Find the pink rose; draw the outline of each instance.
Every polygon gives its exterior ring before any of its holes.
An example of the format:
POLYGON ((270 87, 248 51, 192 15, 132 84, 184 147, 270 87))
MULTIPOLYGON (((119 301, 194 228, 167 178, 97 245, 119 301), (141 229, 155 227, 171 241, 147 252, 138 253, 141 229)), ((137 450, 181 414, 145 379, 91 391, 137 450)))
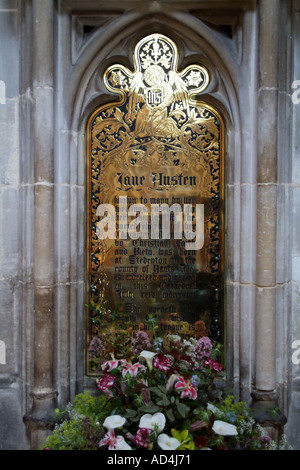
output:
POLYGON ((147 448, 147 447, 150 442, 148 439, 147 439, 152 432, 152 430, 148 428, 139 428, 133 440, 133 442, 137 445, 141 447, 147 448))
POLYGON ((211 360, 213 359, 209 359, 205 361, 204 360, 204 365, 211 368, 215 371, 217 372, 221 372, 223 368, 222 364, 221 364, 216 361, 211 360))
POLYGON ((154 358, 153 363, 154 368, 156 368, 163 371, 167 371, 171 368, 172 364, 171 360, 167 357, 165 356, 159 355, 154 358))
POLYGON ((102 391, 111 397, 113 396, 111 391, 110 388, 114 385, 115 379, 114 377, 107 373, 102 377, 96 380, 96 382, 98 389, 102 391))

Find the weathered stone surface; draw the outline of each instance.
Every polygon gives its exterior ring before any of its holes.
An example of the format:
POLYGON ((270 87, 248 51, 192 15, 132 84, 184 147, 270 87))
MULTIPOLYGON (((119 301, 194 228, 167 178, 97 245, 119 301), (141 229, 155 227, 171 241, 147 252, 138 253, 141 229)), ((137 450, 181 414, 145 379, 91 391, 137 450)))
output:
POLYGON ((263 288, 259 286, 256 290, 256 308, 255 312, 256 344, 255 355, 256 353, 256 364, 264 363, 262 367, 256 366, 256 388, 262 391, 274 391, 276 384, 276 373, 275 369, 276 359, 276 335, 274 327, 274 319, 276 311, 276 301, 275 296, 276 292, 275 287, 263 288))
POLYGON ((255 283, 256 265, 254 254, 256 250, 256 225, 257 209, 256 205, 257 199, 256 190, 257 192, 256 186, 249 184, 242 184, 240 197, 241 207, 240 236, 241 236, 241 247, 247 247, 247 250, 243 248, 241 249, 240 262, 240 282, 243 284, 251 284, 255 283))
POLYGON ((14 302, 14 287, 12 282, 8 280, 0 280, 0 295, 1 300, 0 317, 1 325, 0 340, 4 341, 5 349, 5 363, 0 365, 0 373, 4 374, 13 373, 17 368, 17 364, 18 352, 15 347, 17 339, 13 333, 15 325, 14 310, 15 307, 14 302))
POLYGON ((5 81, 6 95, 7 100, 18 96, 19 82, 19 69, 20 65, 18 59, 18 53, 20 34, 19 23, 18 2, 14 1, 6 3, 10 5, 8 6, 4 4, 4 6, 0 5, 0 41, 1 45, 0 66, 1 75, 0 80, 5 81))
POLYGON ((0 187, 0 216, 1 220, 0 231, 0 278, 11 279, 9 278, 15 279, 18 275, 20 260, 20 254, 19 250, 20 246, 20 234, 18 231, 19 220, 21 216, 20 205, 19 191, 16 187, 5 185, 0 187))
MULTIPOLYGON (((300 63, 299 59, 300 49, 300 1, 296 0, 293 21, 292 50, 293 70, 291 74, 291 85, 293 85, 290 90, 292 123, 292 137, 291 144, 292 160, 291 165, 292 199, 291 197, 292 210, 290 207, 291 218, 291 222, 293 229, 290 263, 292 272, 292 290, 290 308, 290 321, 291 328, 289 334, 289 344, 293 345, 295 341, 300 341, 300 250, 299 235, 300 199, 299 195, 300 173, 300 136, 299 132, 300 120, 300 101, 299 97, 300 63)), ((295 349, 289 351, 289 387, 290 393, 289 408, 287 412, 288 422, 286 426, 286 430, 289 442, 296 449, 300 449, 299 413, 300 393, 299 380, 300 370, 299 355, 297 355, 295 365, 292 360, 295 349)))
POLYGON ((5 382, 0 379, 0 400, 1 404, 0 413, 0 450, 29 450, 29 446, 26 438, 24 425, 22 424, 24 411, 22 406, 22 402, 20 398, 22 391, 22 385, 20 384, 5 382))
MULTIPOLYGON (((123 14, 114 14, 111 23, 100 27, 85 43, 77 41, 72 22, 80 13, 99 9, 99 0, 63 0, 54 11, 52 1, 0 0, 0 79, 2 86, 0 93, 0 341, 5 342, 5 363, 0 353, 0 401, 4 404, 0 412, 0 442, 4 449, 28 448, 22 416, 31 429, 31 445, 37 448, 41 437, 49 432, 46 422, 57 398, 61 406, 89 384, 84 374, 84 352, 85 206, 85 151, 84 130, 87 117, 95 107, 112 99, 99 84, 99 73, 116 57, 126 60, 139 31, 151 29, 168 30, 183 44, 189 55, 203 58, 213 76, 212 86, 204 98, 221 110, 227 123, 226 192, 226 249, 227 371, 234 389, 248 402, 252 383, 256 379, 256 387, 271 392, 276 385, 280 390, 279 399, 288 418, 286 427, 291 444, 300 449, 299 418, 299 385, 295 379, 299 374, 299 364, 292 364, 291 343, 300 338, 299 312, 300 260, 299 230, 300 206, 300 105, 292 101, 292 83, 300 79, 300 0, 283 2, 263 0, 256 11, 253 1, 243 3, 244 14, 239 31, 230 38, 190 13, 184 0, 148 2, 140 1, 122 1, 123 14), (275 41, 279 32, 280 47, 276 50, 275 41), (280 22, 280 30, 274 27, 279 18, 280 22)), ((189 1, 190 9, 240 9, 241 1, 189 1)), ((101 2, 101 13, 120 11, 120 1, 101 2)))
POLYGON ((257 190, 257 239, 256 244, 257 248, 256 257, 256 283, 260 286, 271 287, 275 285, 276 281, 276 258, 275 254, 276 248, 276 231, 277 219, 276 215, 277 197, 277 189, 276 185, 272 184, 270 185, 258 185, 257 190))
POLYGON ((260 91, 258 101, 258 113, 259 119, 258 123, 259 127, 258 138, 258 155, 257 178, 258 183, 277 183, 277 112, 278 104, 277 100, 278 94, 277 90, 263 90, 260 91))
POLYGON ((293 217, 294 221, 293 228, 294 250, 293 250, 296 255, 300 255, 300 236, 299 238, 300 230, 300 188, 296 186, 295 185, 293 192, 293 204, 294 208, 293 213, 293 217))
POLYGON ((259 37, 259 73, 260 86, 263 88, 273 88, 277 89, 278 85, 278 38, 280 11, 280 0, 261 0, 259 6, 259 13, 260 30, 262 33, 259 37))
POLYGON ((53 268, 54 264, 53 229, 53 207, 54 201, 53 186, 51 185, 40 184, 35 186, 35 231, 36 235, 35 240, 35 267, 34 265, 35 281, 37 286, 44 286, 46 287, 53 283, 54 277, 53 268))
POLYGON ((298 450, 299 448, 300 434, 299 425, 298 425, 300 418, 300 386, 299 379, 295 379, 292 384, 291 388, 292 390, 290 402, 291 404, 289 409, 288 418, 288 427, 286 431, 287 439, 288 443, 293 449, 298 450))
POLYGON ((33 94, 33 112, 36 117, 34 121, 34 166, 35 182, 46 183, 53 183, 54 166, 53 141, 53 128, 54 124, 53 117, 53 89, 49 87, 35 87, 33 94))
POLYGON ((19 99, 6 99, 5 104, 0 104, 0 185, 11 185, 16 187, 20 180, 20 175, 19 154, 20 150, 19 146, 19 142, 16 138, 19 134, 19 99))

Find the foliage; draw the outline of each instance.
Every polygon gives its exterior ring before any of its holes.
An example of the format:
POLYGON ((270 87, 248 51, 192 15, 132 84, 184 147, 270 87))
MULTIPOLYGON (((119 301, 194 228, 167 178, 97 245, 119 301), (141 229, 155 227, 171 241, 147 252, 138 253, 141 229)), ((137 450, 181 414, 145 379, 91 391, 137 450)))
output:
POLYGON ((48 437, 45 449, 49 448, 57 450, 69 450, 73 449, 90 450, 94 450, 98 448, 99 436, 105 432, 99 419, 105 408, 105 400, 101 397, 92 397, 87 393, 81 394, 76 397, 74 404, 68 404, 65 410, 61 413, 57 409, 54 417, 54 421, 58 421, 55 425, 54 432, 48 437))
POLYGON ((275 449, 276 445, 266 434, 263 428, 256 423, 245 403, 235 400, 233 395, 226 394, 224 384, 225 375, 219 359, 222 354, 220 345, 212 344, 205 327, 197 322, 195 329, 197 336, 185 339, 177 335, 158 336, 159 331, 155 318, 148 318, 147 331, 141 330, 133 333, 127 324, 120 317, 108 310, 105 302, 101 301, 98 305, 91 306, 98 311, 94 322, 102 326, 101 336, 92 339, 90 347, 90 358, 98 368, 99 374, 96 380, 96 393, 94 397, 88 392, 76 396, 74 404, 69 404, 63 412, 56 411, 56 422, 54 430, 43 445, 43 449, 64 450, 128 450, 135 449, 200 450, 211 449, 216 450, 275 449))

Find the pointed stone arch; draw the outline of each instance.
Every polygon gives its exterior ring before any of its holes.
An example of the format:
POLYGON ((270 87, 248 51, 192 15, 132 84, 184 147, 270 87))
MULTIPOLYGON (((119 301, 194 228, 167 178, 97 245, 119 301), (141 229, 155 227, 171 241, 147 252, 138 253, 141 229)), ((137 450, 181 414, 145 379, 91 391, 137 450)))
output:
MULTIPOLYGON (((78 303, 72 307, 80 332, 70 349, 84 350, 84 340, 82 332, 85 326, 82 317, 84 298, 82 284, 84 277, 84 225, 85 215, 83 201, 85 178, 85 124, 91 112, 99 106, 111 101, 113 96, 105 90, 101 78, 105 69, 114 63, 120 63, 132 69, 132 64, 128 58, 132 56, 134 46, 146 32, 166 34, 177 43, 180 50, 188 53, 180 53, 179 66, 183 68, 201 57, 201 63, 206 66, 213 80, 201 98, 222 112, 226 129, 226 147, 227 161, 225 171, 225 191, 227 200, 226 239, 226 300, 227 320, 226 324, 227 370, 236 391, 248 400, 254 377, 254 336, 256 265, 256 175, 257 149, 250 137, 257 134, 256 109, 257 65, 257 50, 255 46, 249 48, 248 44, 256 41, 258 32, 255 14, 248 16, 246 10, 241 10, 243 29, 236 40, 221 32, 219 28, 212 28, 196 15, 182 11, 173 11, 147 12, 142 8, 126 12, 112 19, 105 31, 97 28, 91 32, 88 47, 82 47, 68 74, 63 72, 59 79, 60 85, 57 96, 59 101, 64 96, 64 108, 72 110, 58 122, 58 130, 68 136, 56 154, 58 166, 64 166, 65 159, 73 182, 78 186, 78 195, 71 202, 71 213, 76 216, 79 229, 72 237, 70 263, 77 255, 77 263, 72 270, 72 276, 80 285, 78 303), (79 339, 80 347, 74 346, 79 339)), ((83 385, 87 381, 82 372, 83 356, 77 352, 76 369, 77 383, 83 385)), ((69 38, 67 28, 59 32, 66 43, 69 38)), ((66 235, 70 240, 70 225, 66 229, 66 235)))
MULTIPOLYGON (((248 149, 247 137, 242 133, 243 119, 249 128, 249 121, 240 110, 241 102, 248 110, 252 107, 247 89, 255 85, 255 71, 242 82, 241 61, 236 45, 229 41, 224 41, 224 36, 188 14, 165 13, 158 16, 140 15, 129 13, 118 20, 112 22, 105 39, 99 30, 94 32, 94 41, 89 49, 85 49, 78 64, 74 66, 74 73, 69 82, 71 92, 69 96, 72 103, 72 119, 70 123, 73 143, 80 171, 79 178, 81 182, 85 181, 84 171, 85 161, 85 124, 91 112, 99 106, 112 100, 113 95, 107 93, 101 81, 101 77, 106 67, 118 62, 132 68, 132 64, 127 62, 133 51, 134 46, 143 35, 143 31, 158 32, 167 31, 170 36, 181 48, 189 51, 188 58, 182 64, 183 54, 180 54, 179 66, 183 68, 201 57, 201 63, 207 67, 212 78, 211 84, 202 96, 204 101, 220 111, 223 115, 226 129, 226 151, 228 159, 225 171, 225 191, 229 210, 225 228, 227 240, 235 240, 234 244, 225 244, 227 277, 226 282, 227 291, 225 308, 229 312, 226 323, 227 353, 227 369, 229 377, 233 377, 234 387, 240 391, 240 375, 236 372, 241 366, 239 357, 234 354, 233 342, 236 348, 249 349, 249 335, 240 335, 236 328, 239 323, 246 332, 252 329, 251 321, 254 315, 252 294, 245 300, 240 300, 241 292, 236 286, 241 277, 241 247, 244 243, 243 237, 255 236, 254 229, 255 209, 254 205, 255 195, 251 190, 248 199, 241 198, 240 190, 248 190, 254 182, 255 148, 248 149), (240 318, 240 309, 237 303, 238 298, 251 313, 245 318, 240 318), (250 157, 242 160, 242 154, 248 152, 250 157), (244 184, 240 187, 241 174, 244 184), (232 303, 237 306, 232 309, 232 303)), ((244 277, 245 283, 251 285, 254 281, 253 262, 255 249, 253 245, 248 252, 249 261, 247 273, 244 277)), ((247 397, 252 379, 252 365, 247 372, 247 397)), ((85 215, 80 208, 79 219, 84 225, 85 215)), ((249 365, 248 356, 242 359, 245 367, 249 365)), ((255 63, 255 53, 251 59, 255 63)), ((82 209, 82 201, 77 205, 82 209)), ((79 236, 84 240, 84 232, 79 236)), ((80 309, 76 315, 82 315, 80 309)), ((253 121, 250 126, 256 127, 253 121)))

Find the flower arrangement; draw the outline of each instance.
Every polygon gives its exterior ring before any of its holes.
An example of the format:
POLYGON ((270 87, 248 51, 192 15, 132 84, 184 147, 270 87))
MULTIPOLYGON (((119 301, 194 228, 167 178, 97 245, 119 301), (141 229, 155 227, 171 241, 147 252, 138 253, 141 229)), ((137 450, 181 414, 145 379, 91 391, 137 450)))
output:
POLYGON ((225 374, 220 360, 222 353, 220 345, 212 342, 203 323, 198 321, 195 327, 195 336, 185 339, 175 334, 160 335, 159 326, 154 318, 148 318, 148 329, 133 332, 128 324, 107 309, 105 302, 101 301, 96 307, 95 324, 101 326, 101 335, 92 338, 89 349, 90 357, 98 371, 95 394, 86 393, 77 395, 73 404, 69 404, 63 412, 56 410, 56 422, 54 430, 43 445, 43 449, 126 450, 263 450, 279 448, 252 418, 250 410, 244 402, 235 401, 233 395, 225 395, 225 374))

